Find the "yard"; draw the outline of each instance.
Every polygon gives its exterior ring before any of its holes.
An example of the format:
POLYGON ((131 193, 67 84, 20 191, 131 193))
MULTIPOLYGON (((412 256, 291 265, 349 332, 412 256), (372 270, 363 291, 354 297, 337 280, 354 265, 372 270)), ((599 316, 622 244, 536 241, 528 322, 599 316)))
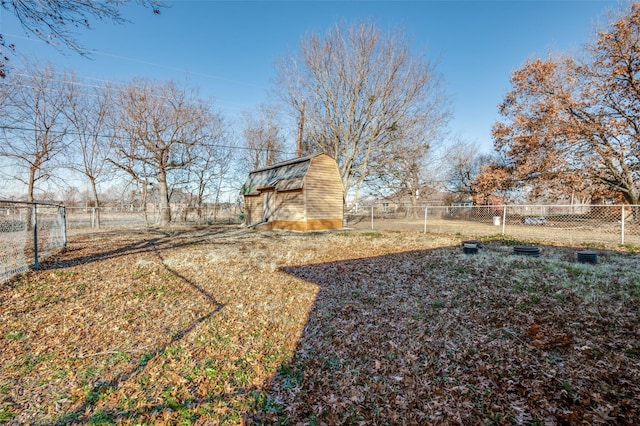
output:
POLYGON ((463 255, 460 235, 358 231, 322 233, 258 232, 230 226, 147 231, 101 232, 70 237, 67 250, 49 262, 0 286, 0 422, 19 424, 557 424, 640 424, 640 254, 598 248, 598 265, 575 262, 577 247, 540 245, 541 257, 512 255, 514 241, 488 236, 478 255, 463 255))

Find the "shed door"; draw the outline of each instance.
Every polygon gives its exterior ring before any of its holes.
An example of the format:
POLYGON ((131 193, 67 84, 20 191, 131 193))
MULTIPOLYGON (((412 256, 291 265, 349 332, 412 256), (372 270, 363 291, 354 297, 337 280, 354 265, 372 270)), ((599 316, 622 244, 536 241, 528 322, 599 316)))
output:
POLYGON ((268 222, 272 220, 273 208, 273 194, 272 190, 267 192, 263 192, 263 222, 268 222))

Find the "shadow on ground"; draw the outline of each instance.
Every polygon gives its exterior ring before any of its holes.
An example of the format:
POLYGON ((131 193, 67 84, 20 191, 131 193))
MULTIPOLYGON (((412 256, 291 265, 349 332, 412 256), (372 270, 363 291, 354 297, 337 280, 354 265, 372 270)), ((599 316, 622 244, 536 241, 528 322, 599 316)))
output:
MULTIPOLYGON (((465 255, 459 246, 391 253, 385 255, 294 266, 283 266, 273 272, 317 287, 318 291, 292 357, 262 384, 228 380, 222 389, 191 390, 187 398, 169 393, 151 401, 139 396, 141 413, 132 407, 110 406, 104 411, 100 395, 119 392, 130 398, 125 388, 132 378, 142 378, 149 372, 148 362, 175 346, 206 320, 222 318, 230 310, 197 281, 166 264, 167 250, 216 239, 216 244, 225 244, 225 238, 243 238, 243 231, 204 228, 193 233, 155 231, 147 237, 134 236, 119 247, 107 247, 92 256, 69 251, 57 261, 42 266, 46 269, 64 269, 72 266, 145 253, 157 258, 166 273, 205 302, 199 314, 141 356, 133 358, 124 370, 107 381, 91 381, 93 387, 57 424, 98 424, 103 413, 109 422, 133 423, 138 419, 178 418, 182 410, 184 424, 203 422, 215 409, 225 413, 216 423, 287 424, 558 424, 602 423, 639 424, 640 364, 640 275, 629 265, 637 265, 637 256, 598 250, 599 265, 577 264, 574 248, 541 246, 541 257, 512 255, 514 241, 488 241, 477 255, 465 255), (229 400, 241 401, 230 409, 229 400), (243 418, 231 416, 239 411, 243 418)), ((216 364, 196 366, 217 371, 216 364)), ((198 386, 185 380, 185 389, 198 386)))
MULTIPOLYGON (((123 258, 127 256, 152 252, 156 253, 181 247, 201 244, 213 238, 217 239, 218 243, 223 244, 226 237, 236 237, 245 232, 235 227, 209 227, 191 228, 183 230, 169 230, 158 228, 151 228, 136 232, 137 231, 126 230, 126 236, 130 243, 114 247, 106 247, 102 250, 93 248, 91 254, 85 255, 81 254, 75 255, 73 254, 76 249, 65 249, 65 256, 59 256, 55 259, 43 261, 37 270, 62 269, 112 259, 123 258)), ((123 231, 108 231, 101 234, 101 242, 107 239, 103 237, 110 234, 122 239, 123 231)), ((86 234, 75 238, 82 242, 84 238, 89 237, 93 234, 86 234)))
POLYGON ((637 380, 640 362, 639 309, 621 300, 638 300, 639 283, 612 280, 610 261, 620 254, 600 250, 600 265, 577 264, 574 248, 541 246, 541 257, 512 255, 512 247, 501 242, 490 242, 476 255, 464 255, 459 247, 412 251, 375 257, 280 268, 282 272, 319 286, 319 292, 292 361, 282 366, 265 391, 263 407, 245 415, 248 423, 273 424, 568 424, 607 422, 634 424, 640 420, 637 380))

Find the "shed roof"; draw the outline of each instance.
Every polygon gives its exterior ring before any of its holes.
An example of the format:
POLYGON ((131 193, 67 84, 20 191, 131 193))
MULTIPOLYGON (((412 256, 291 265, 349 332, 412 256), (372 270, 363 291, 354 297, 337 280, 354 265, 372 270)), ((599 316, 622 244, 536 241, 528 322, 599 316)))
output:
POLYGON ((242 188, 242 193, 246 195, 257 195, 259 189, 264 188, 273 187, 280 191, 293 190, 301 189, 303 185, 303 179, 307 172, 312 159, 317 156, 323 154, 318 153, 281 162, 273 165, 255 170, 249 173, 247 180, 242 188))

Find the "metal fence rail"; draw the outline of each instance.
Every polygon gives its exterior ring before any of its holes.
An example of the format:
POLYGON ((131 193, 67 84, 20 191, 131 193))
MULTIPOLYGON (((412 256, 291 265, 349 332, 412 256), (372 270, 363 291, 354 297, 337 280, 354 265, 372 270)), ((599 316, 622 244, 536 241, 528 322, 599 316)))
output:
POLYGON ((65 210, 64 206, 45 203, 33 203, 14 201, 0 200, 0 284, 17 274, 25 271, 30 267, 38 268, 40 261, 52 255, 66 246, 66 229, 65 210))
POLYGON ((640 206, 620 205, 515 205, 493 206, 424 206, 418 207, 377 204, 363 208, 347 216, 348 226, 361 229, 396 230, 414 230, 424 232, 458 233, 471 237, 478 237, 501 234, 515 238, 573 244, 605 245, 609 246, 626 245, 640 247, 640 206))
MULTIPOLYGON (((69 230, 78 230, 83 231, 100 228, 104 229, 123 228, 142 228, 161 225, 161 210, 157 208, 144 209, 137 207, 85 207, 66 207, 67 226, 69 230)), ((240 223, 240 210, 237 205, 229 206, 205 206, 199 209, 193 208, 171 208, 171 224, 176 225, 205 225, 219 223, 240 223)))
MULTIPOLYGON (((618 205, 515 205, 493 206, 427 206, 415 207, 398 205, 376 204, 347 214, 347 225, 351 228, 381 230, 412 230, 421 232, 452 233, 468 237, 479 237, 500 234, 516 239, 577 245, 628 246, 640 247, 640 206, 618 205)), ((141 228, 158 225, 159 211, 135 211, 131 209, 103 208, 66 208, 61 205, 0 200, 0 283, 32 267, 37 268, 41 260, 66 247, 67 229, 83 232, 103 228, 141 228)), ((171 223, 186 224, 240 223, 240 213, 236 206, 199 211, 185 209, 174 213, 171 223)))

